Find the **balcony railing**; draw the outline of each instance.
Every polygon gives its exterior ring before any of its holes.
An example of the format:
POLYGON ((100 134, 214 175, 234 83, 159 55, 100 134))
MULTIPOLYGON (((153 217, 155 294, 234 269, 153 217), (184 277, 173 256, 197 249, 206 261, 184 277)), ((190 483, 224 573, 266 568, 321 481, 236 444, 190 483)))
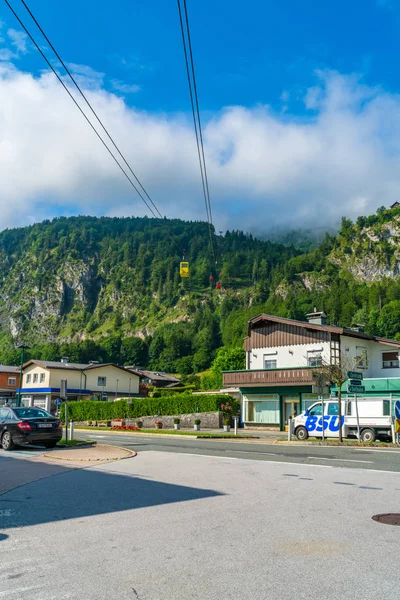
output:
POLYGON ((228 371, 223 373, 223 383, 224 387, 257 386, 278 386, 311 385, 314 383, 313 376, 315 369, 311 368, 288 368, 282 369, 260 370, 228 371))

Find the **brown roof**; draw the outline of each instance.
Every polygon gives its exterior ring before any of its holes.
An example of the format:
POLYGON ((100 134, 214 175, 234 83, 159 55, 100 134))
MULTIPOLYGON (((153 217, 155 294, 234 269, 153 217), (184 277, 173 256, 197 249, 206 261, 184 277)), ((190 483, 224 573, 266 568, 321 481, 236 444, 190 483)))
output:
POLYGON ((15 374, 16 373, 18 374, 20 370, 20 367, 14 366, 0 365, 0 372, 3 373, 11 373, 15 374))
POLYGON ((331 325, 322 325, 291 319, 261 313, 248 321, 248 338, 254 325, 264 323, 278 323, 286 325, 294 325, 308 330, 323 331, 362 339, 375 341, 386 344, 400 347, 400 341, 367 334, 344 327, 342 327, 331 325))

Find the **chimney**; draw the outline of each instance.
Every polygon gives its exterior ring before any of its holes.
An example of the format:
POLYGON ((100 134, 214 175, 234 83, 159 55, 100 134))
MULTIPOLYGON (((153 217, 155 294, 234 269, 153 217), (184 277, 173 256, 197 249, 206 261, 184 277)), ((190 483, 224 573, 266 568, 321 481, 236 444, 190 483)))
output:
POLYGON ((69 358, 67 357, 62 357, 61 359, 61 363, 66 364, 68 364, 69 360, 69 358))
POLYGON ((92 365, 99 364, 99 361, 95 361, 91 360, 93 361, 89 361, 89 365, 92 365))
POLYGON ((323 325, 327 324, 326 323, 326 314, 322 311, 317 311, 317 309, 314 305, 314 310, 313 312, 306 315, 307 319, 310 324, 323 325))

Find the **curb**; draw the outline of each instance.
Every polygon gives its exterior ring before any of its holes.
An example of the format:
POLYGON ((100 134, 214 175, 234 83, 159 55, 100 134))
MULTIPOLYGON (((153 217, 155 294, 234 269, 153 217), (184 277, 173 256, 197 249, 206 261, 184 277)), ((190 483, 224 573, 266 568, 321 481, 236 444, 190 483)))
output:
MULTIPOLYGON (((51 453, 47 454, 43 454, 42 456, 50 459, 62 461, 62 460, 74 462, 105 462, 123 460, 135 457, 138 455, 135 451, 125 448, 103 444, 101 445, 115 449, 122 450, 127 455, 113 458, 112 457, 108 458, 83 458, 55 456, 51 453)), ((62 448, 61 451, 65 449, 71 449, 69 448, 62 448)))
POLYGON ((383 446, 372 445, 362 444, 345 444, 347 443, 340 444, 316 442, 282 441, 277 440, 272 443, 279 445, 294 446, 323 447, 336 448, 341 448, 372 449, 382 450, 383 451, 387 449, 394 450, 400 450, 399 446, 394 444, 383 446))
MULTIPOLYGON (((140 436, 145 437, 153 437, 187 439, 218 439, 216 440, 225 439, 229 441, 251 441, 253 440, 262 443, 265 439, 254 436, 249 436, 239 435, 235 437, 227 437, 222 434, 218 436, 212 435, 208 436, 208 434, 204 435, 197 435, 171 434, 163 434, 149 433, 145 432, 141 433, 134 431, 112 431, 109 429, 105 429, 103 433, 108 434, 140 436)), ((89 432, 101 435, 102 430, 96 429, 89 429, 76 428, 76 431, 89 432)), ((267 443, 275 443, 275 440, 272 440, 267 443)))

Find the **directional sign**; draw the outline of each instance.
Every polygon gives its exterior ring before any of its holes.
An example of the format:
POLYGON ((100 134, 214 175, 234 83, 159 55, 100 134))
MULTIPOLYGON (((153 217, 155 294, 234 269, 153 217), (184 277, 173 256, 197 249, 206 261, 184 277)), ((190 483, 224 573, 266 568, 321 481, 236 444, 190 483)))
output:
POLYGON ((400 401, 398 400, 397 400, 394 405, 394 407, 396 419, 400 419, 400 401))
POLYGON ((365 392, 365 388, 366 387, 357 385, 358 386, 350 385, 349 384, 347 391, 350 393, 364 394, 365 392))
POLYGON ((355 386, 360 386, 362 385, 362 381, 360 380, 355 379, 351 379, 349 382, 350 385, 355 386))
POLYGON ((349 371, 348 370, 347 375, 349 379, 358 380, 363 380, 363 373, 351 371, 349 371))

